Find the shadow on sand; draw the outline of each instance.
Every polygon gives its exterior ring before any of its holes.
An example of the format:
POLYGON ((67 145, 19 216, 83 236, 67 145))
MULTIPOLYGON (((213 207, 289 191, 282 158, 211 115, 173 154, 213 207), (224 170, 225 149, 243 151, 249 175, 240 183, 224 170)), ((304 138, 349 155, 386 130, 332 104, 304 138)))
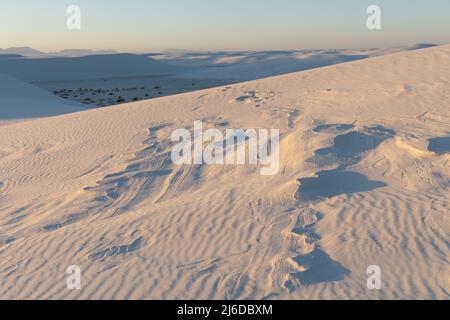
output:
MULTIPOLYGON (((299 202, 308 205, 313 202, 342 195, 351 195, 355 193, 370 191, 387 186, 384 182, 370 180, 367 176, 350 170, 352 166, 360 162, 366 152, 376 149, 383 142, 395 136, 395 131, 380 126, 366 127, 361 130, 343 133, 354 128, 354 125, 342 124, 324 124, 315 128, 313 132, 330 134, 342 132, 334 140, 332 146, 317 150, 314 156, 308 160, 323 169, 317 172, 315 177, 302 178, 298 180, 300 184, 295 197, 299 202), (329 165, 338 166, 332 170, 323 170, 329 165)), ((295 290, 295 282, 299 281, 303 285, 313 285, 319 283, 341 281, 352 273, 338 262, 334 260, 318 246, 311 253, 293 258, 298 265, 306 270, 292 274, 294 281, 288 281, 285 286, 290 290, 295 290)), ((321 238, 310 228, 295 229, 300 234, 308 235, 311 241, 317 241, 321 238)))
MULTIPOLYGON (((316 163, 319 167, 334 164, 339 164, 341 169, 359 162, 365 152, 376 149, 381 143, 395 136, 395 131, 379 126, 375 126, 373 127, 367 127, 360 131, 355 131, 340 135, 335 138, 332 146, 317 150, 314 157, 313 157, 308 161, 316 163)), ((322 129, 327 127, 322 126, 315 129, 315 130, 322 129)))
POLYGON ((448 137, 442 137, 430 139, 429 142, 428 150, 437 154, 442 155, 446 153, 450 153, 450 136, 448 137))
POLYGON ((384 187, 387 185, 382 182, 369 180, 367 176, 361 174, 356 172, 346 171, 337 169, 339 170, 324 171, 317 173, 317 177, 305 178, 299 180, 301 184, 299 191, 298 189, 297 198, 301 201, 314 201, 326 198, 331 198, 337 196, 346 194, 349 195, 360 192, 365 192, 384 187))
POLYGON ((313 252, 305 256, 299 256, 294 259, 298 264, 308 269, 303 272, 294 273, 293 276, 297 278, 302 285, 311 285, 326 282, 331 282, 340 281, 351 274, 351 272, 339 263, 331 259, 329 255, 319 248, 316 248, 313 252))

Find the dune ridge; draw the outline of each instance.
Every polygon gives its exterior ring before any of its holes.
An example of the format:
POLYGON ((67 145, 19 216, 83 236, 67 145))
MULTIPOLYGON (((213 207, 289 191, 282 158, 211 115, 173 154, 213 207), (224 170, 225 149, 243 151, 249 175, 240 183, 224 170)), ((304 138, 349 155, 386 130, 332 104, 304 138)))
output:
POLYGON ((78 57, 55 57, 4 59, 0 60, 0 68, 1 72, 17 78, 27 82, 42 82, 78 80, 119 78, 169 75, 179 71, 180 67, 170 66, 146 57, 132 54, 111 54, 99 55, 95 54, 78 57), (48 70, 44 74, 43 70, 48 70))

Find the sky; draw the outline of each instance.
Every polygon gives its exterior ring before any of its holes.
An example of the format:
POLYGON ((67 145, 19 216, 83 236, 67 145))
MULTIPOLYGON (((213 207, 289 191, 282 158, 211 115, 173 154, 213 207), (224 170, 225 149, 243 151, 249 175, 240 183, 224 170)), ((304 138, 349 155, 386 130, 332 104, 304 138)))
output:
POLYGON ((0 48, 29 46, 44 51, 79 48, 84 49, 112 49, 120 51, 145 51, 171 49, 210 50, 277 50, 388 47, 425 43, 450 44, 450 0, 250 0, 50 0, 0 0, 0 48), (374 4, 381 8, 382 30, 371 31, 366 27, 367 7, 374 4), (68 17, 66 10, 69 5, 78 5, 81 10, 81 30, 69 30, 66 25, 68 17))

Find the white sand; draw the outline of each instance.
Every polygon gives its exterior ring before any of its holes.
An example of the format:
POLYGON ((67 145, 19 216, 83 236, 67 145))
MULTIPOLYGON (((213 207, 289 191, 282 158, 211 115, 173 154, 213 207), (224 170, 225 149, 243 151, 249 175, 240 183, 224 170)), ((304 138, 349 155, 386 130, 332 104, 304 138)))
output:
POLYGON ((0 74, 0 125, 9 122, 27 119, 51 116, 84 110, 85 108, 80 104, 70 101, 61 99, 44 90, 22 81, 6 75, 0 74))
POLYGON ((450 156, 444 142, 437 145, 438 152, 428 151, 429 139, 450 136, 450 46, 406 52, 267 79, 147 101, 0 126, 0 298, 89 298, 108 299, 215 298, 332 299, 449 298, 449 222, 450 156), (280 173, 272 177, 261 176, 256 166, 176 166, 171 164, 169 136, 174 129, 191 126, 195 119, 219 128, 225 124, 232 128, 278 128, 282 131, 280 173), (66 267, 78 264, 82 270, 82 291, 71 291, 66 288, 66 267), (369 265, 381 266, 383 291, 368 291, 366 270, 369 265))
POLYGON ((158 54, 119 54, 107 51, 71 50, 64 50, 58 53, 38 53, 32 48, 13 48, 0 51, 0 72, 17 78, 53 93, 62 98, 83 104, 85 108, 94 108, 178 94, 253 80, 321 67, 396 52, 417 49, 424 45, 419 46, 364 50, 320 50, 241 52, 181 52, 158 54), (15 57, 10 55, 23 52, 24 57, 15 57), (3 56, 1 52, 11 53, 3 56))
POLYGON ((291 51, 223 52, 215 52, 211 53, 199 52, 187 52, 169 53, 151 56, 155 59, 161 62, 179 67, 184 67, 185 71, 175 76, 180 78, 201 79, 227 79, 231 82, 239 82, 252 80, 294 72, 301 71, 352 61, 398 52, 412 50, 416 50, 430 45, 415 45, 409 46, 379 49, 357 50, 342 49, 344 50, 313 50, 291 51))

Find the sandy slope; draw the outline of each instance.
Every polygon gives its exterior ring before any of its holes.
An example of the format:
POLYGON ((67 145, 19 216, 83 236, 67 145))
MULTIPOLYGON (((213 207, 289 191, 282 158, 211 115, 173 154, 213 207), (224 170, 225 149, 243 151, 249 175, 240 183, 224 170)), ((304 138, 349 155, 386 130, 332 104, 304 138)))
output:
POLYGON ((74 102, 68 101, 58 98, 44 90, 36 87, 32 85, 6 75, 0 74, 0 124, 8 122, 26 119, 51 116, 80 111, 85 109, 82 105, 74 102))
POLYGON ((94 110, 0 127, 0 298, 270 298, 277 299, 336 298, 340 299, 383 298, 449 298, 449 220, 450 158, 448 140, 450 133, 450 45, 412 52, 406 52, 299 73, 115 107, 94 110), (202 120, 213 128, 277 128, 281 130, 281 170, 277 176, 261 176, 256 166, 174 166, 170 160, 170 135, 175 128, 191 127, 195 120, 202 120), (83 274, 81 291, 67 291, 65 269, 71 265, 80 265, 83 274), (369 291, 366 287, 368 265, 380 265, 382 272, 383 291, 369 291))
POLYGON ((66 50, 53 54, 42 54, 38 56, 26 56, 34 50, 30 48, 14 48, 2 51, 10 54, 0 54, 0 73, 8 74, 53 93, 61 98, 83 104, 87 107, 101 107, 189 92, 294 72, 391 53, 419 48, 416 46, 358 51, 348 50, 269 51, 255 52, 176 53, 143 55, 129 54, 116 54, 108 51, 66 50), (13 53, 24 53, 18 56, 13 53))
POLYGON ((226 79, 232 83, 253 80, 321 67, 355 60, 364 59, 376 54, 375 52, 367 52, 343 50, 322 51, 272 51, 250 52, 187 53, 171 53, 154 56, 155 59, 164 63, 180 67, 185 67, 186 71, 175 75, 179 78, 202 79, 226 79))
POLYGON ((169 53, 153 56, 156 60, 179 67, 185 67, 186 71, 176 75, 180 78, 203 79, 227 79, 231 82, 239 82, 252 80, 316 68, 383 55, 398 52, 423 48, 432 45, 420 44, 422 45, 407 46, 391 48, 360 50, 319 50, 285 51, 235 52, 215 52, 211 53, 199 52, 189 52, 169 53))

